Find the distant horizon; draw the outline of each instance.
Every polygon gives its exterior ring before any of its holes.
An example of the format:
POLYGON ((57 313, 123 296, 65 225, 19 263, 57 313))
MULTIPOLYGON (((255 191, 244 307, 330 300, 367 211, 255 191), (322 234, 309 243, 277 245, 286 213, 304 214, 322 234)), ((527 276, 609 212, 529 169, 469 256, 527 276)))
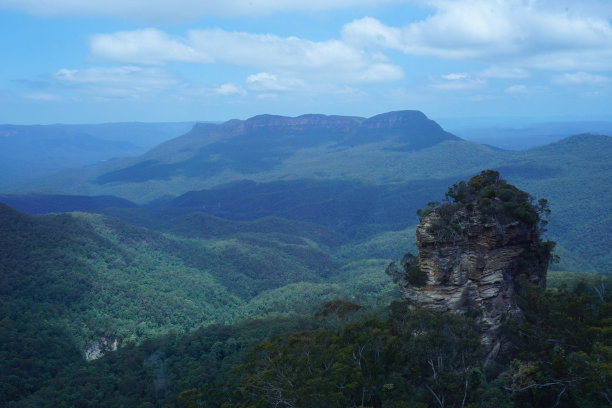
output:
POLYGON ((543 116, 476 116, 472 117, 456 116, 432 117, 422 110, 416 109, 395 109, 390 111, 380 112, 370 115, 344 114, 317 112, 308 112, 292 115, 285 115, 272 112, 262 112, 246 117, 230 117, 222 119, 213 119, 159 120, 127 120, 94 122, 96 121, 66 122, 61 121, 17 123, 13 122, 0 122, 0 126, 44 126, 65 125, 69 126, 119 124, 144 124, 203 123, 220 124, 232 120, 247 120, 256 116, 269 115, 287 117, 297 117, 306 115, 349 116, 368 118, 376 115, 394 111, 411 110, 422 112, 430 119, 440 124, 443 128, 452 127, 464 129, 475 128, 488 128, 498 126, 516 128, 521 128, 545 124, 578 123, 612 123, 612 115, 608 116, 599 115, 595 116, 581 116, 569 117, 565 115, 543 116))
MULTIPOLYGON (((583 134, 594 134, 612 136, 612 120, 595 118, 588 120, 584 118, 558 117, 541 118, 525 117, 477 117, 431 118, 424 112, 412 109, 402 110, 420 112, 438 124, 446 131, 464 140, 507 150, 521 150, 549 144, 574 135, 583 134)), ((78 129, 87 134, 106 140, 127 141, 135 145, 149 149, 163 142, 187 133, 196 123, 219 124, 234 120, 244 121, 256 117, 265 115, 287 118, 293 118, 311 115, 355 117, 368 118, 364 116, 354 115, 337 115, 318 112, 319 113, 305 113, 293 116, 263 113, 246 118, 211 121, 196 120, 171 122, 146 122, 142 121, 87 123, 16 124, 0 124, 0 136, 10 136, 10 127, 62 127, 78 129), (159 133, 162 126, 165 130, 159 133), (134 133, 141 136, 134 137, 134 133)), ((387 114, 391 112, 380 112, 369 117, 387 114)))

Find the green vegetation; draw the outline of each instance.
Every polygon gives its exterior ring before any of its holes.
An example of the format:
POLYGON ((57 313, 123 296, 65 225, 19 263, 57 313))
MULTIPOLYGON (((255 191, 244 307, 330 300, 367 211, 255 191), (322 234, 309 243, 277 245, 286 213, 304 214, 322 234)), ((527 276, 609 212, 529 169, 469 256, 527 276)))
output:
MULTIPOLYGON (((470 179, 467 183, 462 181, 450 187, 446 195, 447 200, 444 204, 431 203, 424 209, 420 210, 416 213, 422 218, 435 210, 444 225, 439 226, 437 230, 448 230, 447 235, 462 235, 466 233, 459 224, 476 213, 484 224, 494 222, 503 224, 517 220, 530 228, 535 226, 537 234, 540 235, 544 232, 550 210, 546 199, 541 199, 534 203, 534 199, 527 193, 501 179, 499 172, 492 170, 486 170, 470 179)), ((430 231, 434 233, 440 233, 440 231, 430 231)))
POLYGON ((607 207, 612 200, 612 191, 608 188, 610 176, 609 158, 612 153, 612 138, 607 136, 589 135, 578 135, 544 146, 513 154, 514 167, 524 167, 528 163, 537 163, 548 168, 548 172, 537 171, 545 177, 535 177, 533 172, 517 172, 513 174, 511 166, 495 167, 516 186, 538 197, 546 197, 549 201, 553 216, 550 220, 547 236, 563 247, 566 253, 559 252, 561 262, 555 267, 561 270, 585 271, 609 274, 612 270, 612 252, 610 248, 609 233, 612 222, 612 214, 607 207))
MULTIPOLYGON (((397 265, 384 267, 414 244, 414 228, 406 224, 395 230, 375 224, 390 214, 371 213, 362 224, 348 216, 340 220, 354 223, 338 232, 331 221, 351 207, 319 214, 323 201, 308 211, 324 223, 269 217, 254 219, 230 220, 175 207, 149 209, 127 208, 108 210, 118 217, 81 213, 28 216, 0 204, 0 407, 94 407, 103 406, 158 407, 255 407, 286 403, 292 405, 399 407, 454 406, 488 407, 557 406, 608 407, 611 396, 612 320, 608 277, 593 274, 549 273, 548 292, 523 283, 519 302, 526 312, 525 320, 505 319, 504 332, 515 347, 505 361, 484 362, 477 326, 469 317, 418 310, 399 302, 399 286, 425 284, 414 257, 407 256, 397 265), (84 359, 85 348, 118 340, 119 349, 91 362, 84 359)), ((503 182, 496 173, 488 170, 467 183, 451 186, 446 204, 433 203, 419 215, 442 208, 441 229, 460 238, 464 232, 456 215, 476 199, 474 210, 497 220, 516 217, 543 235, 546 204, 503 182)), ((551 247, 544 244, 531 255, 537 260, 548 259, 551 247)), ((346 191, 345 202, 360 198, 346 191)), ((278 206, 285 211, 293 205, 288 202, 278 206)))
POLYGON ((465 316, 412 309, 404 302, 394 302, 384 309, 367 310, 352 302, 332 301, 310 316, 278 317, 246 321, 230 326, 214 325, 183 335, 175 333, 148 340, 139 345, 130 344, 95 361, 67 366, 41 389, 11 407, 102 406, 169 407, 266 407, 281 404, 292 406, 325 406, 416 407, 436 406, 503 407, 546 406, 573 407, 607 407, 611 398, 612 336, 612 307, 609 290, 593 297, 581 284, 573 290, 544 291, 525 283, 518 299, 526 313, 524 319, 506 321, 504 331, 515 347, 504 361, 486 362, 483 357, 478 329, 474 321, 465 316))
POLYGON ((397 266, 395 262, 390 263, 387 267, 385 271, 386 274, 392 277, 393 282, 403 287, 412 286, 420 287, 427 284, 427 274, 420 269, 418 265, 418 261, 417 257, 408 252, 404 256, 400 262, 400 267, 397 266))
MULTIPOLYGON (((216 200, 207 204, 205 211, 220 217, 247 220, 270 216, 320 223, 352 238, 366 240, 377 234, 405 229, 415 225, 412 208, 440 196, 439 187, 446 188, 451 180, 462 179, 485 168, 496 168, 511 183, 537 198, 548 197, 555 215, 550 221, 548 237, 558 243, 565 253, 558 268, 566 270, 584 270, 609 273, 612 267, 612 257, 607 235, 612 223, 609 158, 612 154, 612 138, 599 135, 576 135, 549 145, 523 151, 505 151, 461 140, 446 132, 419 111, 390 112, 370 119, 308 114, 297 119, 263 115, 244 121, 230 121, 224 124, 199 124, 186 134, 161 144, 141 157, 125 160, 111 160, 21 187, 25 190, 51 189, 79 194, 112 194, 143 204, 154 202, 159 206, 187 193, 215 196, 216 200), (233 184, 245 180, 259 182, 258 189, 233 184)), ((55 128, 74 142, 82 132, 100 136, 111 129, 101 125, 67 129, 55 128)), ((114 125, 112 131, 142 138, 146 125, 114 125)), ((147 137, 171 130, 175 125, 158 126, 147 129, 147 137)), ((451 238, 462 233, 440 226, 438 233, 451 238)), ((189 211, 202 210, 203 206, 196 206, 189 211)), ((507 210, 521 212, 520 207, 507 210)), ((49 133, 53 127, 45 127, 49 133)))
POLYGON ((138 228, 125 226, 121 232, 111 228, 103 217, 84 214, 29 217, 2 205, 0 209, 0 280, 2 340, 0 344, 0 382, 3 388, 2 397, 13 399, 30 393, 68 364, 82 359, 88 346, 104 337, 126 342, 164 333, 173 328, 183 329, 196 327, 202 323, 232 320, 241 302, 219 284, 210 273, 189 267, 173 254, 173 242, 158 234, 138 228))
POLYGON ((504 389, 509 390, 515 406, 609 406, 612 400, 612 298, 604 286, 600 286, 598 291, 589 291, 584 283, 577 285, 571 292, 565 289, 546 291, 525 283, 517 300, 526 315, 524 321, 508 321, 507 330, 517 347, 514 358, 500 378, 505 382, 504 389))
POLYGON ((219 406, 236 392, 230 382, 230 371, 239 365, 251 349, 271 336, 281 335, 302 329, 314 329, 319 325, 315 319, 291 316, 262 319, 246 320, 231 326, 225 325, 213 325, 201 328, 189 333, 174 332, 169 334, 144 340, 141 344, 128 343, 116 352, 110 353, 99 359, 87 362, 82 361, 69 365, 63 365, 58 369, 59 373, 36 392, 28 397, 7 405, 12 408, 73 407, 162 407, 168 404, 179 407, 186 405, 179 400, 185 400, 190 390, 197 388, 199 394, 205 395, 208 406, 219 406))
POLYGON ((298 222, 274 219, 245 222, 236 222, 195 215, 173 225, 174 234, 158 232, 101 215, 81 213, 28 216, 0 204, 0 302, 2 337, 0 344, 0 377, 2 404, 29 395, 59 373, 63 367, 81 361, 86 351, 101 343, 135 344, 172 331, 183 333, 204 325, 232 322, 252 316, 289 315, 312 312, 325 300, 354 297, 363 303, 373 305, 388 301, 396 294, 389 278, 378 272, 388 260, 353 259, 340 262, 324 252, 338 240, 325 228, 298 222))
POLYGON ((30 217, 3 207, 2 237, 6 240, 2 253, 3 295, 21 299, 47 299, 63 304, 62 312, 71 325, 81 349, 89 342, 102 336, 128 341, 166 332, 170 329, 191 329, 203 323, 230 322, 239 317, 260 313, 249 309, 249 301, 261 293, 290 284, 301 282, 322 283, 339 273, 339 266, 309 238, 275 232, 269 228, 267 232, 238 232, 215 238, 189 238, 161 234, 145 228, 132 226, 116 219, 84 213, 30 217))
MULTIPOLYGON (((440 197, 454 181, 478 172, 483 168, 496 168, 514 186, 533 195, 535 205, 542 196, 548 199, 554 216, 550 218, 545 237, 558 243, 562 262, 557 267, 564 270, 610 272, 612 264, 608 233, 612 222, 608 204, 612 199, 612 193, 606 188, 610 179, 609 158, 612 153, 611 138, 604 136, 587 135, 570 138, 552 145, 521 152, 494 152, 484 146, 458 141, 447 141, 423 150, 402 153, 386 151, 382 146, 356 146, 338 151, 326 148, 297 152, 280 166, 263 173, 243 175, 243 177, 261 182, 256 185, 243 183, 217 186, 231 180, 214 178, 211 184, 199 184, 190 179, 172 180, 173 189, 175 180, 186 184, 178 190, 218 186, 201 192, 187 194, 181 198, 191 198, 189 211, 201 210, 202 206, 208 204, 206 211, 224 218, 246 219, 273 216, 322 224, 351 239, 366 241, 390 231, 399 231, 416 225, 417 221, 413 214, 423 203, 440 197), (291 174, 293 179, 287 180, 286 174, 291 174), (200 196, 208 200, 197 201, 200 196)), ((129 193, 143 194, 161 187, 144 183, 141 185, 129 184, 129 193)), ((451 238, 462 232, 445 229, 451 238)), ((521 212, 521 205, 511 209, 507 203, 506 210, 521 212)), ((399 257, 404 251, 399 251, 393 258, 399 257)), ((504 198, 511 190, 498 197, 504 198)))
POLYGON ((340 406, 413 406, 419 403, 435 404, 438 399, 451 405, 478 400, 477 385, 469 384, 469 379, 478 375, 473 369, 480 364, 478 332, 471 322, 457 315, 443 315, 421 310, 411 311, 402 303, 393 303, 389 309, 387 317, 379 318, 371 317, 355 321, 348 317, 344 306, 336 309, 338 318, 350 321, 338 329, 323 329, 297 332, 285 338, 278 337, 257 346, 246 358, 244 364, 236 369, 240 380, 238 402, 228 406, 247 407, 265 407, 278 405, 335 407, 340 406), (468 393, 469 399, 463 393, 468 393))
POLYGON ((580 272, 556 271, 548 271, 547 278, 546 287, 550 289, 567 289, 572 290, 576 287, 581 284, 585 285, 587 291, 590 290, 592 295, 596 294, 597 290, 604 290, 602 287, 608 290, 612 289, 612 276, 599 274, 580 272))

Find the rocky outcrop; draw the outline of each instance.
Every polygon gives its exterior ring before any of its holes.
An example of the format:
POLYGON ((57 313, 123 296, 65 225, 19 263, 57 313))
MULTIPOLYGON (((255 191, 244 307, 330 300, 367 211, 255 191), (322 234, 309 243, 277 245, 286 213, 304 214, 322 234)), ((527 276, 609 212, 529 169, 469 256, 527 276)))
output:
POLYGON ((552 244, 540 241, 541 221, 539 208, 532 204, 532 199, 525 193, 499 179, 497 172, 487 173, 483 172, 485 183, 461 183, 450 189, 449 196, 452 200, 442 205, 434 203, 422 213, 421 222, 416 231, 418 257, 408 255, 401 261, 401 268, 392 264, 387 271, 395 278, 403 274, 402 294, 412 303, 442 312, 449 311, 472 315, 478 318, 482 331, 482 341, 490 359, 495 357, 505 346, 505 341, 500 335, 499 330, 503 316, 511 315, 520 316, 521 311, 515 300, 519 275, 523 275, 531 283, 545 287, 546 272, 552 244), (508 190, 515 195, 500 193, 508 190), (487 177, 492 177, 492 184, 487 182, 487 177), (517 206, 522 207, 521 211, 516 210, 517 206))
POLYGON ((85 356, 86 360, 93 360, 97 359, 101 357, 107 352, 112 351, 116 351, 121 344, 121 340, 116 338, 113 339, 105 337, 101 337, 98 341, 95 341, 89 345, 85 349, 85 356))

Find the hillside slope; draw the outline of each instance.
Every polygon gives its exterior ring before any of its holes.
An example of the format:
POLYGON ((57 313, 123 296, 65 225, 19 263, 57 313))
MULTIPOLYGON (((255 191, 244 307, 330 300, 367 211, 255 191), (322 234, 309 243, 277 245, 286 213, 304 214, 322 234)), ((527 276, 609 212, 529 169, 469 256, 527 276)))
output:
MULTIPOLYGON (((233 120, 220 124, 198 124, 187 134, 166 142, 137 158, 106 163, 76 172, 66 172, 41 181, 45 187, 68 193, 98 195, 116 195, 141 203, 170 195, 179 195, 191 190, 201 189, 244 179, 267 181, 289 178, 343 179, 352 178, 388 182, 401 180, 403 174, 409 173, 411 169, 398 168, 406 155, 418 157, 421 150, 430 161, 440 154, 438 146, 451 142, 452 150, 469 152, 466 156, 477 157, 494 151, 476 144, 464 142, 449 133, 419 111, 399 111, 378 115, 368 119, 342 116, 306 115, 294 118, 269 115, 260 115, 244 121, 233 120), (382 162, 389 163, 387 170, 380 166, 382 162)), ((467 163, 457 160, 455 164, 469 173, 479 170, 471 158, 467 163)), ((29 188, 36 189, 36 184, 30 184, 29 188)))
POLYGON ((605 273, 612 273, 612 243, 609 238, 612 227, 612 190, 609 185, 612 178, 612 137, 599 135, 576 135, 552 144, 516 153, 504 165, 498 168, 507 179, 524 190, 530 191, 538 198, 547 198, 552 211, 548 228, 550 237, 558 242, 559 246, 557 252, 561 257, 561 268, 568 270, 593 270, 605 273))
POLYGON ((183 215, 167 226, 168 233, 161 233, 98 214, 74 213, 28 216, 0 203, 0 395, 15 399, 33 392, 65 366, 126 342, 139 342, 146 338, 174 331, 183 332, 214 323, 230 323, 245 317, 309 311, 325 300, 357 294, 367 303, 369 297, 379 300, 390 280, 380 272, 385 262, 358 262, 348 271, 328 253, 330 246, 342 245, 342 240, 330 231, 315 225, 271 218, 250 222, 233 222, 199 214, 183 215), (376 270, 378 277, 369 277, 376 270))
POLYGON ((189 129, 192 123, 107 123, 74 125, 63 124, 43 125, 12 125, 0 124, 0 177, 0 188, 18 189, 25 182, 41 177, 49 173, 93 164, 114 158, 139 155, 158 144, 183 133, 189 129))
POLYGON ((140 157, 106 162, 100 165, 61 174, 27 187, 91 195, 115 195, 142 204, 153 201, 153 206, 168 206, 179 212, 199 211, 234 220, 252 220, 265 215, 319 223, 353 239, 368 239, 381 232, 403 230, 416 224, 413 210, 438 197, 453 180, 468 178, 484 169, 496 169, 511 183, 549 201, 553 211, 549 228, 550 239, 557 240, 562 269, 607 272, 612 271, 611 248, 607 238, 610 228, 610 192, 612 139, 608 136, 586 135, 571 137, 550 145, 523 151, 504 151, 456 138, 418 111, 397 111, 366 118, 343 116, 305 115, 293 118, 269 115, 261 115, 244 121, 233 120, 220 124, 198 124, 188 133, 159 145, 140 157))

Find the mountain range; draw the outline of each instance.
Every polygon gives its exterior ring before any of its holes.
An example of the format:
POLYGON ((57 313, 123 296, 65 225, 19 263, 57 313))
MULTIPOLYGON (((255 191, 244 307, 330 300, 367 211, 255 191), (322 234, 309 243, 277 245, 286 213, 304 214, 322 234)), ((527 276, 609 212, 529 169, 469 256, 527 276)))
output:
POLYGON ((584 133, 612 135, 612 122, 606 121, 554 121, 528 124, 524 122, 516 121, 514 123, 501 119, 502 123, 492 124, 490 118, 485 124, 470 119, 444 121, 448 130, 457 135, 468 140, 509 150, 523 150, 552 143, 572 135, 584 133))
MULTIPOLYGON (((317 115, 305 115, 294 118, 264 115, 245 120, 197 124, 181 136, 161 142, 140 155, 106 160, 17 183, 20 191, 5 189, 0 196, 0 377, 0 405, 12 407, 61 406, 142 406, 176 400, 175 406, 189 406, 203 400, 220 404, 234 391, 226 383, 254 346, 273 336, 322 327, 335 330, 345 324, 345 307, 351 316, 363 306, 377 310, 399 296, 399 289, 384 271, 389 262, 415 250, 417 210, 443 198, 449 187, 489 168, 538 199, 547 197, 551 210, 546 238, 557 241, 556 253, 562 260, 549 275, 548 285, 555 288, 587 277, 590 287, 600 284, 602 297, 610 278, 584 272, 610 273, 612 265, 609 237, 611 226, 612 137, 583 133, 528 150, 509 151, 462 140, 417 111, 398 111, 367 118, 317 115), (206 399, 198 397, 196 386, 205 391, 206 399)), ((58 151, 68 155, 70 151, 58 145, 58 151)), ((569 305, 570 311, 587 309, 569 305)))
MULTIPOLYGON (((163 142, 140 156, 111 160, 84 168, 63 171, 23 185, 23 190, 72 195, 116 196, 146 207, 153 213, 185 214, 198 211, 233 220, 253 220, 259 217, 272 216, 321 224, 355 240, 366 240, 384 231, 399 231, 417 225, 415 211, 429 201, 439 199, 447 187, 457 180, 468 178, 486 168, 496 169, 510 182, 540 198, 548 198, 552 212, 549 227, 549 236, 557 241, 563 269, 609 272, 612 267, 609 242, 605 239, 612 224, 608 203, 612 200, 609 184, 612 174, 609 158, 612 154, 612 137, 586 134, 569 137, 551 144, 520 151, 507 151, 464 140, 449 133, 419 111, 396 111, 365 118, 346 116, 307 115, 296 117, 261 115, 245 120, 232 120, 222 123, 199 123, 183 135, 163 142)), ((3 200, 29 212, 23 197, 5 195, 3 200)), ((125 210, 112 213, 131 221, 144 218, 135 215, 139 210, 125 210)), ((40 208, 36 213, 62 210, 50 204, 63 199, 47 197, 49 209, 40 208)), ((65 210, 79 209, 68 206, 65 210)))
POLYGON ((117 123, 70 125, 64 124, 42 125, 18 125, 0 124, 0 189, 20 188, 23 183, 50 173, 93 164, 113 158, 139 155, 160 143, 188 130, 194 123, 117 123))

